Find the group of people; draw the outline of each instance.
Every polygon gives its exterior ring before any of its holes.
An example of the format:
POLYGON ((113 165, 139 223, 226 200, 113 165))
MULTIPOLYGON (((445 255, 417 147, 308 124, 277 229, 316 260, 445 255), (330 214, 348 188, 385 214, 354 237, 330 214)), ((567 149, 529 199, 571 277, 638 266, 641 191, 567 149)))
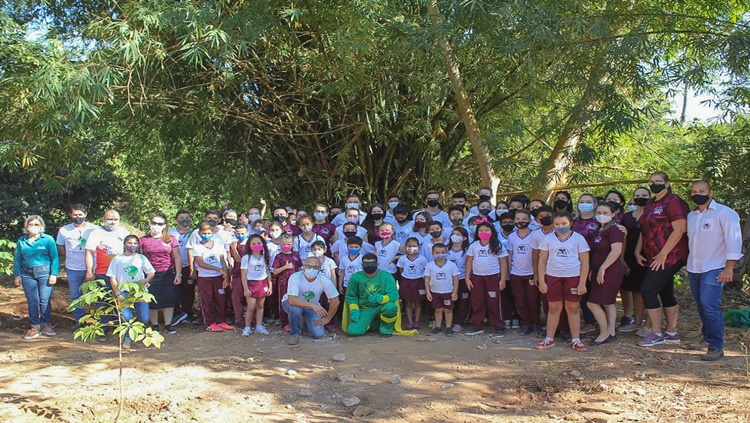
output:
MULTIPOLYGON (((231 209, 207 211, 197 228, 189 212, 178 211, 174 228, 161 213, 151 217, 147 234, 138 238, 119 225, 120 215, 112 209, 104 214, 101 226, 88 222, 84 205, 71 206, 71 223, 59 230, 56 240, 44 233, 44 221, 38 216, 28 216, 17 246, 14 267, 15 281, 26 292, 31 327, 24 337, 53 336, 49 300, 63 256, 72 300, 78 298, 83 281, 101 279, 119 297, 122 281, 142 282, 156 300, 139 304, 123 318, 136 318, 158 330, 161 315, 167 334, 185 320, 204 325, 207 331, 220 332, 242 326, 242 335, 268 334, 267 323, 276 323, 290 333, 289 344, 298 344, 303 330, 318 339, 338 323, 352 337, 377 329, 382 336, 418 334, 426 314, 431 335, 478 335, 489 331, 502 338, 507 328, 517 328, 520 335, 543 334, 537 349, 554 347, 556 334, 569 337, 573 350, 588 351, 580 334, 599 329, 590 346, 616 342, 618 333, 638 332, 641 347, 680 342, 673 276, 685 265, 702 322, 702 339, 695 348, 706 348, 705 361, 723 357, 722 286, 733 279, 733 266, 741 256, 742 241, 738 213, 716 202, 708 182, 694 182, 690 188, 694 209, 672 191, 667 174, 655 171, 649 178, 648 187, 638 187, 629 198, 614 189, 601 197, 583 193, 575 203, 568 192, 557 192, 552 204, 520 195, 495 203, 490 187, 481 187, 473 206, 465 193, 454 193, 446 208, 438 191, 425 192, 423 206, 414 212, 394 195, 364 211, 359 196, 351 194, 342 208, 316 204, 311 213, 290 206, 274 208, 267 220, 265 202, 240 214, 231 209), (620 295, 624 313, 618 323, 615 302, 620 295), (199 316, 195 312, 196 288, 199 296, 199 316), (547 327, 541 325, 543 310, 547 327)), ((78 325, 84 310, 72 311, 78 325)))

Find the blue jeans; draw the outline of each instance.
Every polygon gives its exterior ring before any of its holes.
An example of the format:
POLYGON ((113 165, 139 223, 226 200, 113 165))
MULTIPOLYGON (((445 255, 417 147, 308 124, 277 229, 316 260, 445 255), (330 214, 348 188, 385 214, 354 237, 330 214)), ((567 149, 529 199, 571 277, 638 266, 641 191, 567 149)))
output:
MULTIPOLYGON (((134 305, 135 309, 138 319, 138 321, 146 325, 150 322, 149 303, 139 302, 134 305)), ((126 308, 121 312, 122 320, 124 321, 128 321, 133 318, 133 308, 126 308)), ((127 295, 127 292, 121 292, 123 296, 127 295)), ((126 339, 131 339, 126 334, 126 339)))
MULTIPOLYGON (((81 286, 85 280, 85 270, 76 270, 66 269, 68 280, 69 291, 70 291, 71 302, 77 300, 81 295, 81 286)), ((77 308, 73 310, 73 315, 77 325, 81 318, 86 314, 83 308, 77 308)))
POLYGON ((710 348, 715 349, 723 349, 724 333, 723 317, 721 307, 721 300, 723 285, 717 278, 723 269, 717 269, 702 273, 694 273, 688 272, 689 281, 692 295, 696 303, 697 307, 702 323, 701 329, 703 340, 707 342, 710 348))
POLYGON ((322 326, 317 326, 313 324, 322 318, 312 309, 299 307, 291 305, 288 300, 282 302, 282 308, 285 310, 289 317, 289 323, 291 327, 291 335, 301 336, 302 332, 301 324, 303 319, 304 319, 306 327, 312 338, 317 339, 322 338, 325 334, 325 328, 322 326))
POLYGON ((32 327, 36 329, 40 329, 47 326, 51 326, 51 311, 50 300, 54 286, 49 285, 50 268, 47 264, 42 266, 28 267, 23 267, 21 272, 22 286, 24 290, 27 301, 29 319, 32 327))

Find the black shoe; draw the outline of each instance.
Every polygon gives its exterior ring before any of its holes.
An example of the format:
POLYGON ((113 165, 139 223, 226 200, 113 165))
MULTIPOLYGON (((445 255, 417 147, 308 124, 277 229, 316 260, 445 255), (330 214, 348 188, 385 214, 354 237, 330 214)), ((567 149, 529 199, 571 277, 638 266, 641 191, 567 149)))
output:
POLYGON ((159 332, 160 330, 160 329, 159 325, 152 325, 151 328, 153 332, 159 332))
POLYGON ((519 334, 523 335, 527 335, 532 333, 534 329, 533 328, 532 326, 522 326, 518 331, 519 334))
POLYGON ((724 353, 722 349, 717 349, 709 348, 706 354, 700 358, 704 361, 717 361, 723 357, 724 357, 724 353))
POLYGON ((177 332, 173 326, 171 325, 165 325, 165 331, 169 334, 176 334, 177 332))
POLYGON ((443 333, 443 329, 440 327, 435 327, 429 332, 428 336, 434 335, 438 334, 443 333))
POLYGON ((380 333, 380 337, 383 338, 388 338, 392 337, 392 333, 380 333))
POLYGON ((589 344, 592 346, 598 346, 606 344, 617 341, 617 337, 612 335, 609 335, 607 338, 600 342, 594 341, 589 344))
POLYGON ((451 327, 447 327, 449 328, 446 328, 445 333, 447 337, 454 337, 455 335, 455 333, 451 327))

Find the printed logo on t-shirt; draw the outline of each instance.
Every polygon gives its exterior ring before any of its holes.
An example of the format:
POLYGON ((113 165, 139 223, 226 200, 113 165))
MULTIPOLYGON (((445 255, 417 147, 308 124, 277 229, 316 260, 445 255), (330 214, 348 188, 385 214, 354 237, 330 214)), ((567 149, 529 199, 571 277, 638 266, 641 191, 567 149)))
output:
POLYGON ((597 236, 594 240, 593 242, 596 243, 600 243, 601 241, 601 236, 597 236))
POLYGON ((315 298, 315 293, 312 291, 304 291, 303 294, 303 298, 307 301, 309 301, 315 298))
POLYGON ((410 264, 408 267, 410 272, 413 273, 416 271, 416 266, 414 264, 410 264))
POLYGON ((527 254, 527 250, 525 245, 518 245, 517 249, 516 250, 517 254, 527 254))
POLYGON ((588 224, 586 227, 587 230, 597 230, 598 228, 599 227, 595 224, 588 224))
POLYGON ((701 230, 704 231, 710 231, 713 229, 714 225, 713 219, 708 219, 710 220, 706 220, 701 223, 701 230))
POLYGON ((261 264, 257 264, 255 265, 254 266, 254 271, 258 272, 262 271, 264 266, 261 264))
POLYGON ((477 251, 477 256, 480 257, 485 257, 485 259, 488 255, 488 251, 485 249, 481 249, 477 251))
POLYGON ((127 266, 123 269, 127 275, 132 277, 136 276, 138 272, 138 268, 136 266, 130 265, 128 266, 127 266))
POLYGON ((378 251, 378 256, 381 257, 386 257, 387 253, 385 249, 381 249, 379 250, 378 251))
POLYGON ((347 265, 347 273, 349 273, 350 274, 355 272, 355 269, 353 265, 349 265, 348 267, 347 265))
POLYGON ((85 247, 86 243, 87 240, 84 237, 80 236, 77 241, 77 245, 74 247, 72 248, 77 249, 82 249, 85 247))
POLYGON ((379 284, 369 283, 365 286, 367 292, 372 293, 374 293, 378 291, 380 287, 380 285, 379 284))
POLYGON ((558 248, 556 251, 556 255, 557 257, 566 258, 568 257, 568 252, 567 248, 558 248))
POLYGON ((441 271, 436 274, 436 279, 440 280, 444 280, 447 279, 447 274, 443 271, 441 271))
POLYGON ((664 211, 662 206, 659 206, 653 209, 652 215, 663 215, 664 211))

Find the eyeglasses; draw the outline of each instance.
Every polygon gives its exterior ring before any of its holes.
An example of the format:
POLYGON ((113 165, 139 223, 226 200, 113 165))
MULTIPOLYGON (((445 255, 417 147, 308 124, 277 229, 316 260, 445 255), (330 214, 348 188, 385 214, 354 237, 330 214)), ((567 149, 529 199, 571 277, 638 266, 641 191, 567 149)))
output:
POLYGON ((157 222, 151 221, 150 224, 156 226, 165 226, 166 224, 167 223, 161 222, 157 222))

